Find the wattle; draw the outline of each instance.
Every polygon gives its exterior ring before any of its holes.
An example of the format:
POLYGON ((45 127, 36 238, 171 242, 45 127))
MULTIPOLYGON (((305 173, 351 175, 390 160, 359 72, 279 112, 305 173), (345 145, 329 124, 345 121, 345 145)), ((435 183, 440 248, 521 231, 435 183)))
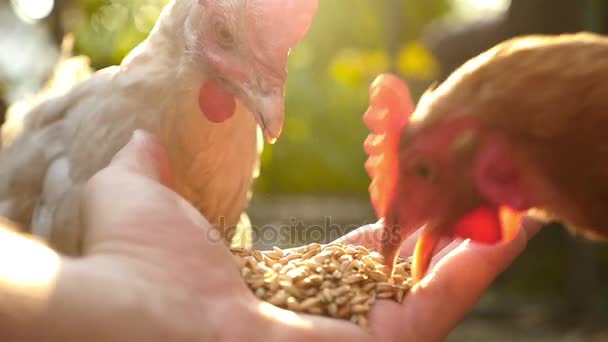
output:
POLYGON ((493 207, 481 207, 471 212, 460 220, 454 227, 452 232, 454 237, 463 238, 468 238, 476 242, 491 244, 509 241, 516 237, 519 232, 525 213, 513 210, 507 207, 502 206, 497 208, 493 207))
POLYGON ((200 89, 198 101, 200 110, 208 120, 214 123, 221 123, 233 116, 236 109, 236 99, 230 92, 226 90, 215 81, 213 80, 207 80, 200 89))

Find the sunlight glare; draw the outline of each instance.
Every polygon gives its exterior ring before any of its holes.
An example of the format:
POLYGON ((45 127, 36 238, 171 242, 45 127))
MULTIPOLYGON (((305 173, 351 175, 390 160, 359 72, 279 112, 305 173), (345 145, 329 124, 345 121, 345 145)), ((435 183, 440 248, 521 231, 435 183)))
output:
POLYGON ((313 327, 312 322, 304 319, 299 315, 294 312, 282 309, 272 305, 272 304, 265 302, 259 302, 259 311, 265 316, 272 320, 279 321, 283 323, 292 327, 296 327, 312 329, 313 327))
POLYGON ((11 3, 16 14, 23 20, 27 22, 32 21, 43 19, 50 15, 54 7, 54 0, 11 0, 11 3))
POLYGON ((44 292, 53 288, 52 284, 55 282, 59 269, 60 259, 57 253, 43 245, 33 240, 27 239, 0 226, 0 283, 16 285, 21 288, 34 289, 38 289, 44 292))
POLYGON ((479 17, 500 14, 506 12, 510 5, 511 1, 509 0, 450 0, 454 12, 457 16, 470 18, 473 17, 479 17))

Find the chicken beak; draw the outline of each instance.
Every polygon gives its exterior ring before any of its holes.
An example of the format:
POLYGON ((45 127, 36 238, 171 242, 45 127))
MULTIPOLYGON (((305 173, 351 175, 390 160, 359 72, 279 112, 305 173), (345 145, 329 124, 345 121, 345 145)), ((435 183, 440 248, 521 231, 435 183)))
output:
POLYGON ((425 275, 430 265, 433 253, 440 240, 440 237, 436 229, 429 229, 432 227, 425 227, 416 244, 413 256, 412 271, 412 276, 415 283, 418 283, 425 275))
POLYGON ((284 90, 281 88, 272 88, 271 91, 250 90, 244 89, 245 97, 244 101, 249 110, 252 112, 258 124, 263 131, 266 141, 270 144, 274 144, 281 134, 284 121, 284 90))
POLYGON ((257 113, 259 126, 263 129, 266 140, 269 144, 274 144, 281 134, 284 120, 284 110, 283 97, 269 96, 271 97, 263 97, 259 99, 259 109, 257 113))
MULTIPOLYGON (((494 244, 507 243, 513 240, 519 233, 523 220, 525 216, 525 212, 516 211, 506 207, 492 208, 486 207, 482 207, 472 211, 460 219, 450 230, 452 236, 458 238, 471 239, 473 242, 485 244, 494 244)), ((433 253, 445 231, 438 229, 438 226, 426 226, 421 235, 417 241, 413 256, 412 275, 416 283, 420 281, 426 274, 430 265, 433 253)))
POLYGON ((401 246, 407 234, 401 229, 400 225, 396 224, 389 223, 385 221, 381 243, 381 253, 384 259, 384 265, 388 268, 390 277, 392 275, 393 267, 401 246))

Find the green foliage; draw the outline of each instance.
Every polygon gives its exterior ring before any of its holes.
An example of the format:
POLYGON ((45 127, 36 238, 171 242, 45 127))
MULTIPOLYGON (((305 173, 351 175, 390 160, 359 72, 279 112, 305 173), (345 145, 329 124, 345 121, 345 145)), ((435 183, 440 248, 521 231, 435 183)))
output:
POLYGON ((98 68, 119 63, 126 54, 146 37, 153 26, 162 8, 169 0, 85 0, 80 2, 76 9, 80 20, 71 23, 77 34, 77 51, 91 57, 94 65, 98 68))
MULTIPOLYGON (((369 181, 363 167, 365 157, 362 147, 367 131, 361 119, 367 105, 368 87, 375 76, 389 70, 392 64, 406 78, 430 82, 436 76, 437 66, 432 57, 416 40, 425 25, 448 10, 447 0, 401 0, 404 20, 398 33, 403 47, 395 57, 388 54, 387 47, 389 32, 388 17, 391 1, 357 0, 320 1, 320 8, 307 37, 293 52, 290 58, 286 102, 286 120, 283 134, 275 146, 266 146, 263 158, 261 178, 256 183, 257 192, 274 193, 346 194, 366 194, 369 181)), ((127 52, 143 39, 152 26, 165 0, 90 0, 82 2, 83 20, 76 26, 78 51, 92 57, 95 66, 100 67, 118 63, 127 52)), ((420 89, 413 89, 413 94, 420 93, 420 89)))
POLYGON ((361 145, 368 132, 361 119, 367 106, 369 85, 378 74, 389 70, 391 64, 395 64, 402 75, 408 78, 430 81, 434 78, 438 68, 433 58, 415 39, 430 20, 444 13, 447 7, 443 1, 404 1, 411 21, 405 20, 403 27, 404 34, 403 49, 398 56, 390 56, 387 50, 387 27, 385 19, 388 12, 387 3, 365 0, 321 1, 318 14, 307 37, 293 52, 290 62, 290 75, 286 100, 286 123, 283 135, 275 146, 267 147, 263 160, 262 176, 257 183, 258 191, 274 193, 331 193, 366 194, 369 181, 363 167, 366 158, 361 145))

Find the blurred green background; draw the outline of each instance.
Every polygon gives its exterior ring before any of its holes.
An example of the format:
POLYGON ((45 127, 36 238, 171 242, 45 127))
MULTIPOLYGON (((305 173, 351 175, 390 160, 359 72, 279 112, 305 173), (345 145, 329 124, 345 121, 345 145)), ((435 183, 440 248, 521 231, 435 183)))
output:
MULTIPOLYGON (((467 59, 509 37, 531 33, 557 33, 587 30, 608 32, 608 0, 321 0, 319 11, 307 36, 290 57, 286 104, 286 121, 283 135, 276 145, 265 147, 261 176, 256 182, 252 206, 248 212, 255 226, 285 227, 300 219, 306 224, 327 224, 326 217, 345 230, 376 220, 366 195, 369 180, 363 168, 365 157, 361 145, 367 133, 361 118, 367 106, 368 86, 377 74, 388 71, 396 72, 408 81, 416 99, 432 81, 440 80, 467 59)), ((608 295, 603 289, 608 287, 608 273, 601 271, 608 268, 608 247, 574 239, 554 225, 545 229, 532 241, 529 248, 496 282, 469 317, 448 339, 454 341, 608 341, 608 295)), ((58 56, 58 47, 64 35, 72 31, 75 35, 75 53, 89 56, 95 69, 119 63, 125 54, 147 36, 166 0, 0 0, 0 94, 4 101, 0 103, 0 115, 10 103, 37 91, 47 77, 58 56)))

